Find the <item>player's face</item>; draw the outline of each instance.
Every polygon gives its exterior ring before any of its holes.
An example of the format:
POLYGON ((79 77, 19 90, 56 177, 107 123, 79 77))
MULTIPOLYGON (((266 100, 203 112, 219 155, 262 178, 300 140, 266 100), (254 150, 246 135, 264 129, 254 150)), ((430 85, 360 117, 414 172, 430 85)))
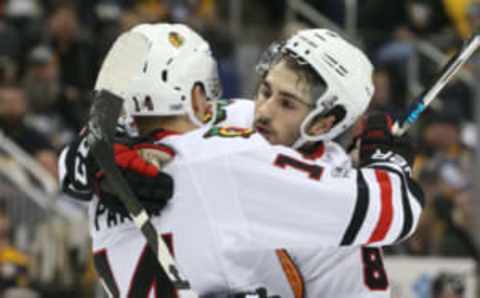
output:
POLYGON ((310 88, 305 80, 301 80, 296 73, 287 67, 284 61, 282 61, 272 67, 267 75, 261 82, 257 91, 255 110, 255 120, 254 124, 256 131, 263 135, 271 144, 291 146, 299 137, 300 133, 300 126, 304 119, 311 110, 310 95, 310 88))

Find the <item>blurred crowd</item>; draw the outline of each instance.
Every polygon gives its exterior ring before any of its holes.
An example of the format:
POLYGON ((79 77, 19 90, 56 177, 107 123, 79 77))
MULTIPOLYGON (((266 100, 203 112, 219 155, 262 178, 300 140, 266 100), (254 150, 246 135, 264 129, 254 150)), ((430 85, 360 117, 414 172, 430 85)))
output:
MULTIPOLYGON (((0 0, 0 132, 11 139, 56 177, 58 151, 80 131, 86 119, 96 74, 109 47, 118 34, 142 22, 170 21, 188 23, 209 41, 218 60, 225 97, 251 97, 254 84, 251 74, 262 49, 275 39, 287 36, 299 28, 315 26, 310 20, 289 10, 286 0, 272 1, 245 0, 235 6, 235 1, 213 0, 0 0), (241 7, 239 27, 234 18, 235 8, 241 7)), ((427 207, 417 233, 404 244, 387 249, 388 253, 413 255, 466 256, 479 260, 479 255, 472 237, 474 174, 476 136, 474 128, 476 87, 471 78, 479 77, 480 59, 472 59, 467 68, 467 75, 453 80, 426 114, 411 136, 418 152, 414 172, 425 190, 427 207)), ((439 64, 419 49, 419 42, 423 42, 449 56, 461 47, 463 41, 480 27, 480 3, 473 0, 358 0, 357 23, 355 36, 376 66, 374 78, 376 90, 370 109, 377 109, 399 116, 411 100, 439 71, 439 64)), ((46 258, 49 253, 35 253, 27 247, 15 247, 18 230, 10 224, 12 220, 7 208, 0 208, 0 289, 5 297, 56 297, 62 293, 70 297, 93 297, 95 280, 91 265, 75 245, 60 245, 55 252, 63 257, 44 279, 38 272, 46 269, 38 265, 38 258, 46 258), (79 291, 79 283, 85 290, 79 291)), ((332 0, 314 1, 306 2, 342 28, 348 16, 345 1, 332 0)), ((48 229, 58 230, 58 234, 70 234, 63 224, 49 222, 46 226, 38 223, 34 233, 52 233, 48 229)), ((7 196, 0 196, 0 206, 8 204, 7 196)), ((10 162, 0 155, 0 165, 10 162)), ((0 194, 5 191, 0 183, 0 194)))
MULTIPOLYGON (((460 79, 459 75, 440 93, 439 97, 421 118, 421 121, 412 132, 412 140, 415 144, 417 153, 414 172, 425 190, 427 207, 416 235, 404 245, 391 249, 394 251, 417 255, 469 256, 479 261, 479 253, 474 243, 472 230, 474 211, 473 205, 476 134, 474 128, 476 87, 474 81, 478 71, 478 58, 473 57, 466 67, 471 79, 460 79)), ((388 2, 384 1, 366 0, 364 8, 359 17, 360 26, 359 32, 365 42, 365 46, 376 67, 374 79, 377 88, 370 109, 380 109, 395 115, 401 115, 411 99, 418 95, 416 85, 427 87, 439 71, 439 66, 417 48, 420 42, 427 43, 451 57, 462 45, 463 41, 480 28, 480 3, 467 0, 448 0, 440 1, 418 0, 388 2), (412 74, 417 82, 411 84, 412 74), (412 65, 417 67, 412 73, 412 65)))

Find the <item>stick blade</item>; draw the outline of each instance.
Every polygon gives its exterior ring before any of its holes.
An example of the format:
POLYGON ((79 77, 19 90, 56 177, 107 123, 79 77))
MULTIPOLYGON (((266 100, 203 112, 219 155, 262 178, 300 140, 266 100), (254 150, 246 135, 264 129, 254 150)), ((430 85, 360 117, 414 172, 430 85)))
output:
POLYGON ((117 120, 122 110, 123 100, 114 94, 105 89, 103 89, 96 95, 91 107, 88 125, 89 131, 89 145, 93 147, 100 141, 103 140, 111 144, 114 136, 117 122, 117 120))
POLYGON ((95 90, 108 90, 118 96, 122 96, 128 88, 128 84, 135 76, 141 72, 144 66, 149 48, 150 48, 150 43, 145 36, 139 33, 128 31, 118 37, 112 46, 104 60, 96 81, 95 90))

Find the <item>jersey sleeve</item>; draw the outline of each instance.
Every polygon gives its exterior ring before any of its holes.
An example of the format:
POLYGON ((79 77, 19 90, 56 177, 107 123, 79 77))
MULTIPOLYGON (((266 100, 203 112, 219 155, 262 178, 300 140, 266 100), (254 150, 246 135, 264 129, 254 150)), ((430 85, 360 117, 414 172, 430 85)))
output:
MULTIPOLYGON (((86 133, 86 127, 68 146, 63 149, 58 159, 59 179, 62 191, 74 199, 85 201, 90 201, 93 196, 93 183, 91 174, 96 172, 97 166, 94 161, 94 157, 90 155, 90 149, 87 142, 86 133)), ((132 117, 126 113, 122 113, 117 122, 115 136, 119 138, 132 137, 138 136, 138 132, 132 117)))
POLYGON ((229 165, 233 180, 238 181, 236 188, 239 204, 247 223, 247 229, 255 244, 266 248, 318 247, 361 245, 382 246, 399 242, 413 233, 418 222, 422 207, 423 195, 420 189, 401 168, 392 163, 387 162, 375 167, 358 169, 333 167, 326 164, 322 166, 305 159, 295 151, 280 146, 271 146, 271 151, 247 151, 229 156, 229 165))
POLYGON ((88 161, 89 155, 89 148, 85 137, 79 137, 68 146, 63 149, 58 160, 59 178, 62 191, 67 194, 72 198, 84 201, 88 201, 92 199, 93 195, 93 186, 89 176, 87 167, 92 166, 88 161))

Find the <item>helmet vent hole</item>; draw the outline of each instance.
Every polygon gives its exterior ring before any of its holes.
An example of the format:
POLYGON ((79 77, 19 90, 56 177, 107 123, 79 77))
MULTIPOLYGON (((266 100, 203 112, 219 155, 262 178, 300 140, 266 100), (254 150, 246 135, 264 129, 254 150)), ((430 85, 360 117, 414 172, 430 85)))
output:
POLYGON ((186 98, 183 94, 183 96, 181 96, 181 100, 184 101, 186 100, 186 98))
POLYGON ((179 87, 177 86, 173 88, 175 89, 173 90, 179 91, 183 90, 179 87))
POLYGON ((165 82, 167 82, 168 78, 168 72, 165 70, 163 70, 162 73, 162 80, 165 82))
POLYGON ((174 58, 170 58, 167 62, 166 64, 169 65, 172 63, 173 59, 174 58))
POLYGON ((310 50, 306 50, 305 53, 307 55, 311 54, 310 53, 310 50))
POLYGON ((325 54, 325 57, 334 65, 338 64, 338 62, 335 58, 328 54, 325 54))
POLYGON ((344 76, 348 74, 348 70, 342 65, 339 65, 337 71, 341 76, 344 76))
POLYGON ((319 39, 323 41, 327 41, 326 40, 323 36, 318 33, 315 33, 314 36, 315 36, 319 39))
POLYGON ((331 31, 328 31, 325 33, 332 37, 336 37, 335 38, 339 36, 335 33, 331 31))
POLYGON ((143 68, 142 72, 143 70, 143 73, 146 73, 148 69, 148 62, 145 62, 143 68))
POLYGON ((328 54, 324 54, 323 59, 330 67, 334 69, 335 72, 339 75, 344 77, 349 73, 347 69, 341 64, 339 63, 337 59, 328 54))
POLYGON ((298 42, 296 42, 292 45, 295 47, 299 46, 298 45, 298 42))

